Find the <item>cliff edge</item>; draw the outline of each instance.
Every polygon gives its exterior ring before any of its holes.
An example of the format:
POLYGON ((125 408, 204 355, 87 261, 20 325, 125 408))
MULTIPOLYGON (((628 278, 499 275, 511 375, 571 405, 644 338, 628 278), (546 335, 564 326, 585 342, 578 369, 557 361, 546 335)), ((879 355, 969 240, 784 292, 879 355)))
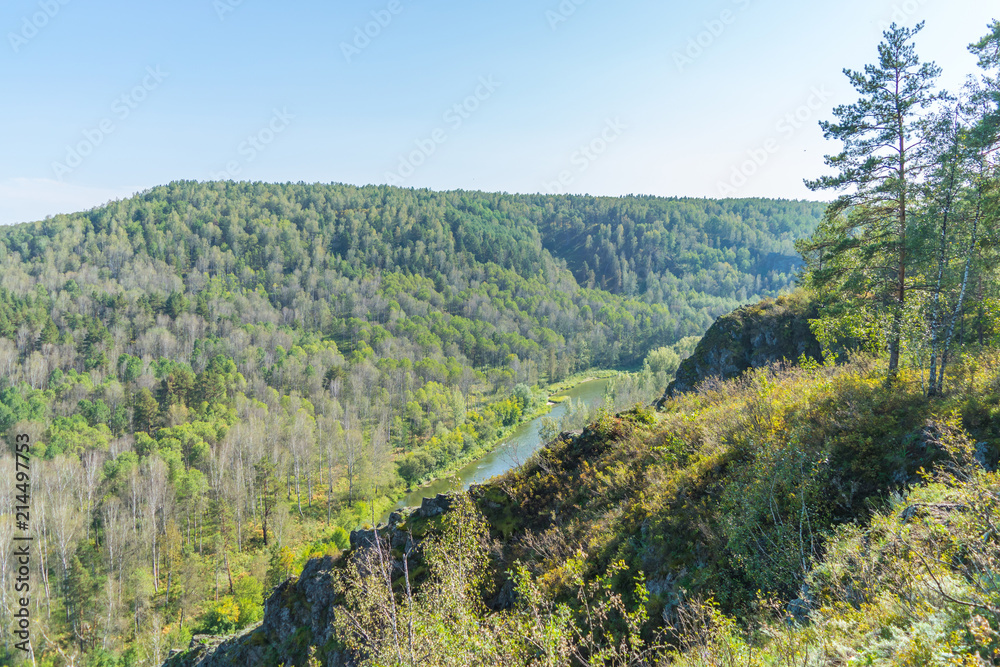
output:
POLYGON ((681 363, 675 376, 657 406, 675 394, 692 391, 702 382, 710 378, 731 379, 749 369, 761 367, 784 360, 795 361, 803 355, 821 361, 821 347, 809 327, 809 320, 818 317, 817 307, 802 291, 745 306, 716 320, 699 343, 693 354, 681 363))

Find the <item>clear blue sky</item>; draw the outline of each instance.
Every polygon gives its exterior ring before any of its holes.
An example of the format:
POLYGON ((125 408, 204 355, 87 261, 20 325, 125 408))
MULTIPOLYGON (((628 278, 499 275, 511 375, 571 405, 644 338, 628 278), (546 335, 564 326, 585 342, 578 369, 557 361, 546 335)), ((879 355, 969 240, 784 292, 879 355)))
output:
POLYGON ((117 0, 6 0, 0 10, 3 159, 0 163, 0 224, 87 208, 141 189, 179 179, 205 180, 228 175, 238 180, 379 183, 431 188, 523 192, 816 198, 801 182, 823 172, 822 156, 838 148, 824 141, 816 124, 834 105, 854 100, 840 70, 873 61, 882 28, 894 17, 908 24, 927 19, 918 43, 920 54, 945 67, 944 85, 954 89, 976 67, 964 46, 983 35, 1000 10, 980 0, 851 0, 817 3, 765 0, 715 0, 700 3, 642 0, 511 0, 500 2, 373 0, 346 2, 238 0, 176 0, 152 3, 117 0))

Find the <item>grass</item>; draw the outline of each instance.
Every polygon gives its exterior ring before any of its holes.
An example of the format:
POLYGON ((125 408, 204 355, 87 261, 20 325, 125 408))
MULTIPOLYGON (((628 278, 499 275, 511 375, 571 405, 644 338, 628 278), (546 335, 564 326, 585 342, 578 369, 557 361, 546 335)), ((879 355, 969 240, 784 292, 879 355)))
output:
POLYGON ((550 401, 554 400, 552 395, 565 392, 575 387, 584 382, 596 379, 604 379, 617 376, 621 371, 613 369, 600 369, 592 368, 574 374, 557 382, 551 382, 543 388, 550 394, 550 401))
POLYGON ((651 615, 663 614, 683 595, 714 597, 723 612, 743 617, 758 607, 758 590, 768 597, 787 601, 797 596, 808 565, 822 556, 828 532, 843 524, 867 521, 896 494, 920 482, 920 469, 930 469, 943 455, 922 437, 928 420, 959 409, 965 426, 995 455, 1000 444, 1000 410, 981 398, 993 395, 1000 364, 995 356, 977 359, 977 371, 957 369, 946 397, 930 400, 922 394, 919 375, 905 371, 895 387, 885 387, 883 362, 860 358, 845 366, 774 367, 752 372, 741 378, 707 385, 702 392, 670 399, 652 425, 635 415, 607 416, 589 427, 580 439, 564 441, 535 456, 523 468, 509 472, 493 485, 505 493, 484 495, 478 504, 505 544, 503 559, 509 564, 519 559, 553 582, 560 579, 557 570, 567 557, 582 551, 593 575, 617 559, 625 560, 633 577, 641 570, 654 585, 651 615))

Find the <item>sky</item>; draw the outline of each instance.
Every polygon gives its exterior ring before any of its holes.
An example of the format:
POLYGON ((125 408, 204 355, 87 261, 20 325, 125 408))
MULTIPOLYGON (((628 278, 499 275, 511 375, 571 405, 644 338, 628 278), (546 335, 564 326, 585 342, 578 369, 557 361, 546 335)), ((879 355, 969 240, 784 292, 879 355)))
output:
POLYGON ((172 0, 168 3, 103 0, 5 0, 0 8, 0 76, 3 159, 0 163, 0 225, 86 209, 174 180, 232 180, 400 185, 406 187, 537 193, 831 199, 831 193, 810 193, 801 181, 827 173, 822 158, 840 147, 823 139, 817 122, 856 98, 841 71, 874 61, 882 30, 892 21, 907 25, 927 21, 917 40, 918 54, 943 66, 942 86, 955 90, 977 67, 965 46, 983 35, 1000 10, 981 0, 843 0, 837 3, 766 0, 713 0, 698 3, 660 0, 509 0, 498 2, 383 0, 328 2, 313 0, 172 0))

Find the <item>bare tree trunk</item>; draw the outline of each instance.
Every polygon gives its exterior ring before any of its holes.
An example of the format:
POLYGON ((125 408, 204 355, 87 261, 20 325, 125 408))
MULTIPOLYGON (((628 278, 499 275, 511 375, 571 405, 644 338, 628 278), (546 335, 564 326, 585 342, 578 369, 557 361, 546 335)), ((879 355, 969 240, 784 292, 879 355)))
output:
POLYGON ((329 484, 327 494, 327 520, 328 528, 332 523, 332 506, 334 490, 334 479, 332 453, 328 451, 327 457, 328 480, 329 484))
POLYGON ((263 494, 261 498, 261 502, 262 506, 261 511, 263 535, 263 539, 265 547, 268 546, 268 537, 267 520, 269 512, 267 505, 268 484, 269 484, 268 480, 265 477, 264 482, 263 494))
POLYGON ((906 239, 907 211, 906 170, 906 149, 905 140, 906 134, 900 118, 898 132, 898 138, 899 161, 898 176, 902 188, 899 194, 898 209, 898 259, 896 293, 896 310, 893 317, 890 345, 890 355, 888 373, 889 382, 894 382, 897 376, 900 357, 900 350, 902 339, 902 320, 906 294, 906 262, 907 258, 906 239))
POLYGON ((978 240, 979 225, 982 214, 982 191, 978 188, 976 210, 973 220, 972 234, 966 255, 966 259, 960 291, 958 300, 951 314, 946 336, 943 345, 943 357, 937 381, 936 393, 942 393, 946 365, 947 355, 949 351, 956 323, 964 308, 964 301, 967 289, 971 266, 978 240))
POLYGON ((938 273, 931 319, 931 339, 932 345, 929 374, 928 396, 932 397, 938 394, 938 385, 936 381, 938 360, 941 343, 940 337, 941 331, 941 309, 940 305, 946 261, 947 235, 949 227, 949 219, 954 201, 955 183, 958 161, 956 155, 952 161, 942 214, 941 232, 938 253, 938 273))
POLYGON ((229 586, 229 590, 230 594, 234 594, 234 584, 231 569, 228 558, 228 550, 224 554, 229 586))
POLYGON ((312 487, 311 466, 307 465, 306 468, 305 474, 307 490, 307 504, 310 509, 312 506, 312 487))
POLYGON ((298 459, 296 459, 294 467, 295 471, 295 488, 297 508, 300 519, 304 518, 303 515, 301 502, 300 483, 300 471, 298 459))

